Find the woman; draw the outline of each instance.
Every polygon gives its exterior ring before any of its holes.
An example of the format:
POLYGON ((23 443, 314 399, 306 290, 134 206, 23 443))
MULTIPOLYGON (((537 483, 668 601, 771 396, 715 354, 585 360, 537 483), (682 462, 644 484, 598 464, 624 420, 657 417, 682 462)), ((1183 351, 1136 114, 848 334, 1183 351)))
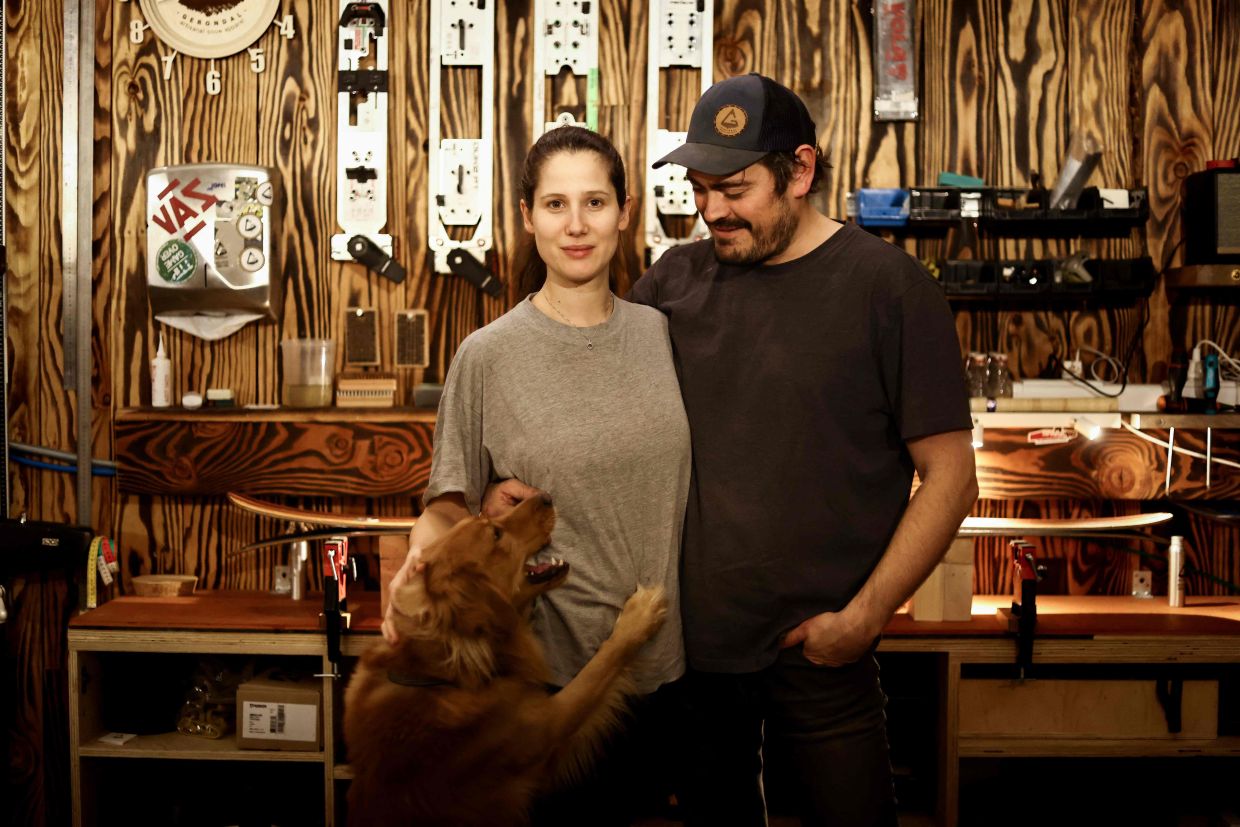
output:
MULTIPOLYGON (((557 687, 570 681, 609 634, 620 608, 639 584, 664 586, 670 601, 666 624, 646 647, 633 677, 641 695, 627 748, 632 752, 646 719, 659 718, 666 702, 651 693, 682 675, 684 662, 677 589, 680 534, 690 475, 689 431, 673 366, 665 317, 656 310, 616 298, 609 277, 631 210, 621 158, 608 140, 586 129, 567 126, 549 130, 529 151, 522 170, 520 210, 533 241, 515 275, 512 311, 464 340, 449 369, 437 421, 432 467, 423 514, 412 533, 410 554, 392 585, 404 582, 423 548, 460 519, 477 511, 488 482, 514 477, 549 493, 556 505, 557 523, 546 554, 570 562, 568 582, 539 599, 533 618, 557 687)), ((535 806, 534 825, 627 823, 634 783, 617 754, 608 754, 588 780, 535 806)), ((641 756, 647 766, 668 752, 641 756)), ((662 731, 664 720, 649 727, 662 731)))

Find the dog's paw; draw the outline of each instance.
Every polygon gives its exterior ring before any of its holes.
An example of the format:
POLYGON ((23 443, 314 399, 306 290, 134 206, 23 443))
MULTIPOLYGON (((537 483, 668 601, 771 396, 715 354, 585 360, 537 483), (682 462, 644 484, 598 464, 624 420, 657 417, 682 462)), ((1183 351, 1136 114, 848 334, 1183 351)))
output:
POLYGON ((664 590, 661 586, 650 587, 640 586, 627 600, 617 620, 614 631, 616 637, 630 643, 640 644, 650 639, 662 625, 668 612, 668 603, 664 590))

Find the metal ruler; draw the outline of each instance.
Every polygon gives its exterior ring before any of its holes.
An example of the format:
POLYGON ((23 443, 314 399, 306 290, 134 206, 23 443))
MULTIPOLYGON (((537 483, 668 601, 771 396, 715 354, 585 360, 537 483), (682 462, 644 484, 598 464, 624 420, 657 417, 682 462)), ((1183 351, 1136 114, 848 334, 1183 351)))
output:
POLYGON ((563 125, 577 125, 597 131, 598 93, 598 31, 599 21, 598 0, 535 0, 534 11, 533 137, 537 139, 545 131, 563 125), (570 112, 559 113, 548 122, 546 108, 546 78, 557 76, 566 65, 574 76, 584 76, 587 81, 586 122, 576 121, 570 112))
POLYGON ((91 525, 91 425, 92 413, 91 380, 92 289, 93 139, 95 42, 95 3, 91 0, 64 0, 64 84, 62 195, 62 231, 64 350, 65 357, 64 388, 76 390, 77 448, 77 521, 83 525, 91 525))
MULTIPOLYGON (((702 0, 660 0, 650 16, 647 82, 647 151, 649 159, 657 159, 686 142, 686 132, 657 128, 664 111, 659 96, 660 71, 665 68, 680 67, 698 68, 700 72, 700 86, 702 94, 712 85, 713 3, 702 0)), ((645 234, 651 264, 672 247, 706 238, 710 233, 699 214, 689 235, 685 237, 671 237, 662 223, 661 216, 690 216, 696 213, 692 190, 683 167, 669 163, 657 170, 647 169, 645 193, 645 234)))
POLYGON ((495 80, 494 42, 495 38, 494 1, 481 0, 432 0, 430 19, 430 91, 428 157, 429 173, 428 228, 435 273, 457 273, 493 295, 498 295, 503 286, 485 269, 486 253, 493 245, 492 213, 493 207, 494 84, 495 80), (474 139, 441 139, 442 72, 446 66, 473 66, 481 70, 481 137, 474 139), (474 226, 472 238, 456 241, 448 235, 448 226, 474 226))
POLYGON ((391 30, 388 0, 365 2, 341 0, 338 27, 337 174, 336 201, 337 223, 344 232, 331 236, 331 257, 336 260, 356 260, 380 275, 399 283, 405 278, 405 270, 393 258, 393 236, 382 232, 387 223, 388 141, 388 36, 391 30))

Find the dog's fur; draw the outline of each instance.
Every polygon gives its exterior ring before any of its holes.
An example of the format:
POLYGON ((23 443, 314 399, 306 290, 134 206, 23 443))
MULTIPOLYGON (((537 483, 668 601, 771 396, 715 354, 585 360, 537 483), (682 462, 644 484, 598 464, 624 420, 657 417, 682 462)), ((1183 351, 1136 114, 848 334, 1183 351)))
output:
POLYGON ((567 565, 528 569, 526 559, 548 542, 555 515, 548 499, 534 496, 503 519, 467 518, 426 550, 411 579, 391 594, 394 622, 401 638, 395 647, 380 639, 361 658, 346 691, 344 725, 353 777, 348 796, 350 825, 488 826, 523 824, 534 795, 587 762, 603 736, 615 726, 628 684, 623 672, 664 620, 667 605, 661 589, 641 588, 627 601, 610 636, 576 678, 554 695, 547 691, 549 676, 543 654, 525 618, 525 606, 538 594, 564 583, 567 565))

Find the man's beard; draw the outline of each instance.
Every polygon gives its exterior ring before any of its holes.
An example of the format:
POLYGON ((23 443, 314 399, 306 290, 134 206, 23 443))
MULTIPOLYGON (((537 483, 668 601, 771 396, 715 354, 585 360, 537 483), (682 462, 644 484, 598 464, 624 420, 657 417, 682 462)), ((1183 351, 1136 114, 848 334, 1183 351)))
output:
POLYGON ((772 221, 760 228, 755 228, 750 222, 735 218, 718 220, 709 226, 726 229, 741 228, 749 230, 750 243, 746 245, 735 240, 724 241, 716 237, 714 241, 714 248, 717 259, 729 264, 757 264, 784 252, 792 242, 798 226, 797 217, 786 200, 776 197, 776 215, 772 221))

